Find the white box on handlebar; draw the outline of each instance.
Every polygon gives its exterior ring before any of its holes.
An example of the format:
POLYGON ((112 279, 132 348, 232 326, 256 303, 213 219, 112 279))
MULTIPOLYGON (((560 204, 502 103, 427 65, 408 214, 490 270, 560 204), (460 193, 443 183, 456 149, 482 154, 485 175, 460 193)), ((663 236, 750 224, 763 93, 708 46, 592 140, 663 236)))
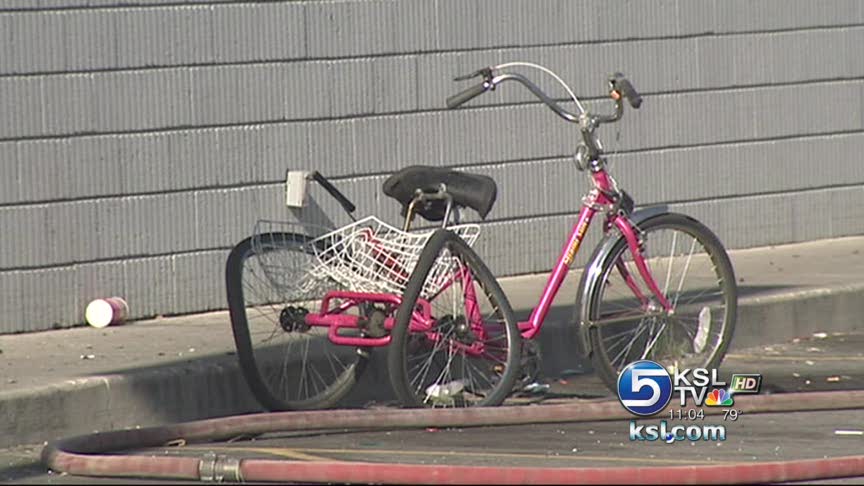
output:
POLYGON ((286 205, 289 207, 295 207, 300 208, 305 207, 307 191, 307 179, 309 172, 305 171, 288 171, 286 175, 286 205))

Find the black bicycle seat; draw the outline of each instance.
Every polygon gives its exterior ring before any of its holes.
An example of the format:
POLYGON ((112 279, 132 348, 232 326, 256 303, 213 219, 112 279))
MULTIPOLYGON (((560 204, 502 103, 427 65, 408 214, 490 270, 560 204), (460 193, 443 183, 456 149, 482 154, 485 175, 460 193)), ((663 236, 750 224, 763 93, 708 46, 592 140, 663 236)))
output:
MULTIPOLYGON (((391 175, 383 184, 383 190, 385 194, 399 201, 402 205, 404 214, 415 195, 417 189, 427 192, 436 192, 443 182, 455 205, 473 208, 484 219, 491 210, 497 195, 497 187, 495 182, 491 177, 456 171, 450 169, 427 166, 409 166, 391 175)), ((416 206, 417 213, 429 221, 440 221, 444 218, 446 210, 446 201, 432 201, 424 207, 416 206)))

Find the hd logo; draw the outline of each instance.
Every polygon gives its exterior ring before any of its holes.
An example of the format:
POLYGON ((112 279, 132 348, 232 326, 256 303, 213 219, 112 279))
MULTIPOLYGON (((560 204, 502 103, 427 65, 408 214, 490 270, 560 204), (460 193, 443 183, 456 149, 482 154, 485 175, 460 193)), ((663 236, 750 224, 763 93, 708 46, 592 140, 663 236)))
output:
POLYGON ((672 376, 661 364, 648 360, 632 362, 619 374, 617 390, 619 399, 626 409, 635 415, 644 416, 654 415, 666 407, 674 395, 678 396, 681 407, 686 406, 688 398, 696 406, 728 407, 734 404, 733 394, 758 394, 761 386, 761 374, 732 374, 728 388, 726 382, 719 380, 717 370, 701 368, 676 370, 672 376))

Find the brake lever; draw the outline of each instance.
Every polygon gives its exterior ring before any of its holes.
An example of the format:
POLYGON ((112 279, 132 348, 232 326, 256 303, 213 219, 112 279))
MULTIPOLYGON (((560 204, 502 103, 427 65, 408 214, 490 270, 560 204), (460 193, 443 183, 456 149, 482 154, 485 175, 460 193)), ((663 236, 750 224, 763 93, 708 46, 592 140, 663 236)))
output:
POLYGON ((474 72, 470 74, 455 77, 453 81, 463 81, 471 79, 479 76, 483 76, 484 80, 488 81, 492 79, 492 67, 485 67, 474 72))

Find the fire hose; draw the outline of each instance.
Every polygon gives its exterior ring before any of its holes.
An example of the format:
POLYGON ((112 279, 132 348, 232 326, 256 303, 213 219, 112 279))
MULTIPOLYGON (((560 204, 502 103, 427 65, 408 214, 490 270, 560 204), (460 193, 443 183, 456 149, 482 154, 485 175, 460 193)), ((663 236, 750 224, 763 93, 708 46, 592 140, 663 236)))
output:
MULTIPOLYGON (((498 467, 321 461, 309 462, 271 459, 237 458, 208 452, 202 457, 161 457, 117 454, 118 451, 164 446, 173 442, 197 443, 225 441, 236 437, 277 432, 355 429, 379 429, 468 427, 620 420, 633 417, 616 401, 601 401, 550 405, 455 409, 335 410, 265 413, 202 420, 163 426, 103 432, 63 439, 49 443, 42 451, 42 461, 51 470, 76 475, 115 477, 133 477, 211 481, 368 483, 385 484, 607 484, 623 483, 640 484, 674 483, 683 484, 732 484, 799 481, 864 476, 864 455, 821 459, 707 465, 647 467, 498 467)), ((853 409, 864 409, 864 391, 796 393, 737 397, 736 404, 746 409, 748 414, 853 409)), ((707 415, 721 411, 708 408, 707 415)))

